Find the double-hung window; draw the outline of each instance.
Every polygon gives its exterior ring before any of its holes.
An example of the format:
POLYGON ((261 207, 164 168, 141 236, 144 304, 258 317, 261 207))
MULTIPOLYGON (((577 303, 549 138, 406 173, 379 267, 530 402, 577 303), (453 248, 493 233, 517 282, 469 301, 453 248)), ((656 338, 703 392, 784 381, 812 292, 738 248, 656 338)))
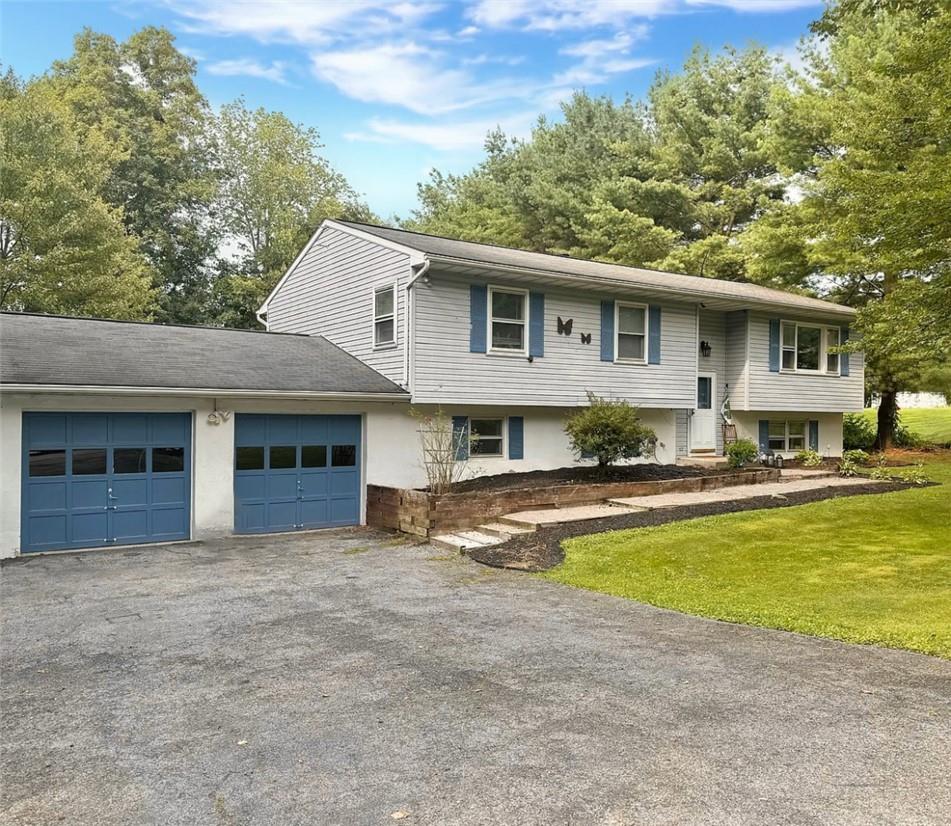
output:
POLYGON ((800 451, 806 448, 806 421, 769 420, 768 447, 775 451, 800 451))
POLYGON ((470 418, 470 452, 471 456, 490 457, 503 457, 503 420, 499 418, 470 418))
POLYGON ((833 348, 839 347, 840 341, 839 328, 783 321, 781 325, 781 369, 785 372, 796 372, 838 374, 840 358, 838 353, 829 352, 833 348))
POLYGON ((647 349, 647 327, 648 323, 646 306, 637 304, 625 304, 618 301, 616 313, 616 352, 618 361, 641 363, 646 363, 647 349))
POLYGON ((383 347, 395 344, 395 311, 396 303, 395 299, 396 285, 385 286, 374 291, 374 347, 383 347))
POLYGON ((489 287, 489 332, 492 351, 505 353, 522 354, 526 353, 528 305, 528 295, 527 291, 489 287))

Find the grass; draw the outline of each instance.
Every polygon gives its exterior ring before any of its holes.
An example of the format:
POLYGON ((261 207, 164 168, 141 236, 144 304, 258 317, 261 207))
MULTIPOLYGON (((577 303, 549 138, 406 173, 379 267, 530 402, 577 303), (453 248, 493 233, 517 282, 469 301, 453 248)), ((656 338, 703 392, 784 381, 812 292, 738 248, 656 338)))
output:
MULTIPOLYGON (((951 406, 942 408, 912 408, 902 409, 899 414, 901 423, 914 435, 926 443, 944 446, 951 446, 951 406)), ((864 410, 864 414, 870 421, 875 422, 877 410, 872 408, 864 410)))
POLYGON ((653 528, 627 530, 576 538, 565 543, 566 562, 542 576, 552 580, 705 617, 868 644, 907 649, 951 659, 951 453, 924 455, 926 473, 941 486, 832 500, 788 508, 707 517, 653 528))

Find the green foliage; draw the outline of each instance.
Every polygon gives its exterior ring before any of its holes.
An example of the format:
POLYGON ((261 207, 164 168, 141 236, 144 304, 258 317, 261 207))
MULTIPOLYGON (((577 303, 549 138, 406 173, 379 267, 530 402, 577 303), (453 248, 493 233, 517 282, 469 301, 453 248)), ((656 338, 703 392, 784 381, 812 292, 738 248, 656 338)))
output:
POLYGON ((224 232, 235 241, 240 254, 236 284, 215 285, 216 302, 226 305, 214 318, 219 323, 254 326, 254 311, 288 268, 321 221, 328 217, 367 221, 372 215, 343 177, 318 153, 321 146, 317 131, 294 123, 281 113, 247 109, 242 100, 223 106, 214 131, 222 179, 216 204, 224 232))
POLYGON ((795 458, 801 463, 803 467, 810 468, 815 468, 821 466, 823 458, 819 453, 811 449, 807 449, 798 452, 795 458))
POLYGON ((951 659, 951 520, 951 457, 937 457, 926 465, 926 472, 944 484, 870 496, 837 497, 810 504, 700 518, 655 527, 596 534, 567 541, 565 563, 543 575, 547 579, 700 616, 863 643, 910 649, 951 659))
POLYGON ((123 155, 101 131, 88 129, 82 137, 69 106, 46 89, 32 85, 24 88, 8 76, 0 103, 0 303, 4 309, 125 318, 146 318, 155 306, 149 267, 140 252, 135 238, 125 231, 122 210, 107 203, 101 194, 113 166, 123 155))
POLYGON ((874 445, 876 434, 874 423, 866 416, 860 413, 843 414, 843 445, 846 450, 859 449, 863 451, 870 451, 874 445))
POLYGON ((844 477, 854 477, 860 474, 862 469, 867 465, 870 457, 866 451, 861 449, 845 450, 838 465, 839 474, 844 477))
POLYGON ((725 451, 729 467, 734 468, 740 468, 757 460, 759 456, 759 447, 755 442, 749 439, 737 439, 736 441, 726 445, 725 451))
POLYGON ((607 400, 589 393, 589 406, 569 416, 564 427, 571 447, 580 457, 587 455, 596 457, 600 467, 605 467, 622 460, 645 456, 653 456, 656 450, 657 438, 653 430, 642 423, 637 414, 637 409, 624 401, 607 400))
POLYGON ((209 212, 217 185, 214 152, 210 140, 211 113, 195 82, 196 63, 175 48, 173 36, 165 29, 146 26, 122 42, 87 29, 74 38, 74 52, 67 60, 54 62, 50 72, 31 83, 63 102, 73 115, 81 145, 98 133, 118 152, 100 189, 102 197, 121 212, 126 229, 138 240, 141 252, 150 263, 159 297, 158 319, 169 321, 200 322, 209 278, 208 265, 221 235, 209 212))
POLYGON ((488 135, 485 160, 466 176, 433 175, 419 190, 421 208, 406 225, 427 232, 632 265, 670 269, 693 274, 738 279, 746 278, 746 256, 734 242, 769 203, 779 202, 784 188, 766 151, 766 115, 772 89, 780 81, 774 60, 761 48, 739 52, 729 49, 714 57, 698 49, 679 74, 660 73, 654 82, 647 104, 619 103, 578 92, 563 107, 563 122, 539 120, 528 142, 509 141, 499 131, 488 135))

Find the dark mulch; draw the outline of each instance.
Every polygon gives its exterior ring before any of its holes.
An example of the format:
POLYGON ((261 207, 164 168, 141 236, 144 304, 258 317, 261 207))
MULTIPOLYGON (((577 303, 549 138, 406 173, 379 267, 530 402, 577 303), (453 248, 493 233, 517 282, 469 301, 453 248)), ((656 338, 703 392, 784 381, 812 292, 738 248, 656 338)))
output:
MULTIPOLYGON (((516 488, 598 483, 641 482, 689 478, 722 474, 730 471, 723 468, 703 468, 646 463, 626 466, 613 466, 603 469, 593 466, 579 466, 519 473, 509 473, 478 477, 456 483, 453 487, 453 493, 507 490, 516 488)), ((751 471, 762 469, 758 466, 747 469, 751 471)))
POLYGON ((487 566, 536 572, 547 570, 561 563, 564 558, 563 541, 574 537, 630 528, 655 526, 705 516, 744 511, 787 507, 829 499, 865 494, 881 494, 912 487, 901 483, 874 483, 860 482, 846 487, 828 488, 789 492, 784 498, 765 496, 728 502, 720 502, 637 512, 595 520, 539 528, 536 532, 519 536, 503 544, 466 551, 471 558, 487 566))

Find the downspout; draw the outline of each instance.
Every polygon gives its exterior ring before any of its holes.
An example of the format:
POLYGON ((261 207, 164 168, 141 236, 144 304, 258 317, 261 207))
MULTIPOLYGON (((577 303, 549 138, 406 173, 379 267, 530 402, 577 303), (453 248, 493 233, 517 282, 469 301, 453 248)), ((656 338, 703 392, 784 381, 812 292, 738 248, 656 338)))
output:
POLYGON ((409 280, 405 289, 404 316, 404 328, 405 332, 404 343, 403 388, 409 389, 411 364, 410 359, 411 348, 413 340, 412 321, 412 314, 410 309, 411 297, 411 290, 417 280, 424 276, 428 271, 432 262, 427 258, 409 280))
POLYGON ((269 325, 267 320, 266 309, 266 305, 255 312, 255 316, 258 321, 264 326, 266 331, 269 331, 269 325))

